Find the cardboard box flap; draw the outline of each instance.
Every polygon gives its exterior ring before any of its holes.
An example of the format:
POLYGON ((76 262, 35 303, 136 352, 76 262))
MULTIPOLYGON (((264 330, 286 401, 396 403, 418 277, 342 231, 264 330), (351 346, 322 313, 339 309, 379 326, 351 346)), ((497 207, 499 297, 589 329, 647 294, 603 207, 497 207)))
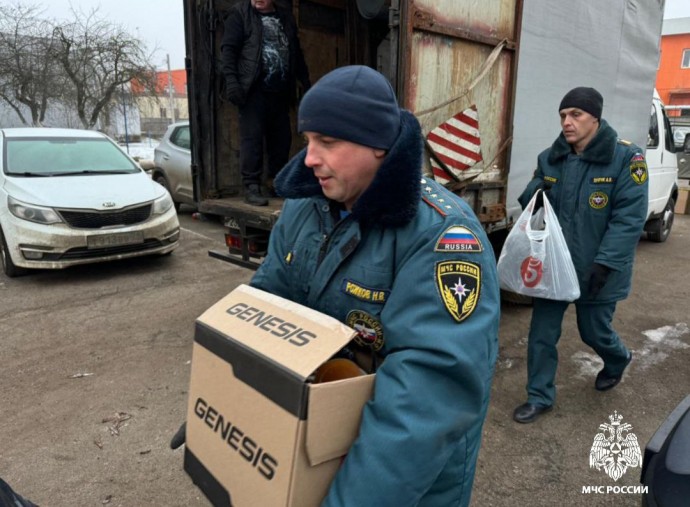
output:
POLYGON ((306 436, 306 453, 311 466, 316 466, 329 460, 343 456, 347 453, 351 445, 358 435, 361 418, 362 410, 366 402, 372 397, 375 374, 320 384, 314 384, 310 388, 306 436))
POLYGON ((350 341, 355 335, 355 331, 335 319, 299 304, 246 285, 241 285, 203 313, 197 320, 202 323, 245 345, 266 357, 280 364, 304 380, 317 368, 350 341))

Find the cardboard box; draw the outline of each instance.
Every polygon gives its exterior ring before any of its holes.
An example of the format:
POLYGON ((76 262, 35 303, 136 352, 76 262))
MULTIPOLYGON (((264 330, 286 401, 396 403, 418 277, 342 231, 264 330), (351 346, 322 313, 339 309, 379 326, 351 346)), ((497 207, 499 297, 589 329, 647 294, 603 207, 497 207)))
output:
POLYGON ((184 469, 214 505, 241 507, 301 507, 318 506, 325 496, 342 459, 357 435, 363 406, 373 393, 374 374, 320 384, 310 384, 307 379, 313 372, 354 337, 355 331, 332 318, 295 303, 242 284, 198 318, 195 327, 187 418, 184 469))
POLYGON ((675 203, 674 213, 679 214, 690 214, 690 198, 689 200, 690 187, 680 187, 679 189, 677 202, 675 203))

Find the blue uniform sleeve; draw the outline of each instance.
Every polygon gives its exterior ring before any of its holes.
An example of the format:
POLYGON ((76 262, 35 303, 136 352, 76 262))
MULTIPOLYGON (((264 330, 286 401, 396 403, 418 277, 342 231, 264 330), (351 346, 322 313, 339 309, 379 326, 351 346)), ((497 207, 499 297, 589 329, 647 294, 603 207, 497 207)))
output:
POLYGON ((286 234, 285 230, 290 222, 291 209, 291 205, 290 201, 285 201, 281 214, 270 234, 267 255, 250 282, 251 286, 271 293, 290 300, 291 293, 287 270, 285 269, 285 265, 289 250, 286 240, 286 234))
POLYGON ((534 174, 533 178, 528 184, 522 194, 518 197, 518 201, 523 209, 524 210, 533 196, 538 186, 544 182, 543 177, 544 175, 542 169, 538 166, 534 174))
MULTIPOLYGON (((476 447, 485 414, 496 355, 500 304, 493 252, 488 248, 483 253, 453 254, 434 252, 434 244, 443 229, 428 231, 411 250, 413 254, 400 265, 388 300, 381 316, 386 342, 394 343, 377 372, 373 399, 365 406, 359 435, 338 472, 323 505, 329 507, 363 506, 392 507, 414 506, 436 481, 451 457, 457 458, 460 446, 476 447), (479 267, 479 297, 471 313, 459 323, 446 307, 437 280, 438 263, 449 260, 470 262, 479 267)), ((473 475, 474 459, 465 459, 472 451, 461 452, 468 470, 454 469, 451 480, 457 485, 473 475)))
POLYGON ((606 231, 594 260, 595 263, 605 265, 615 270, 621 270, 623 266, 633 262, 637 244, 645 224, 648 206, 648 174, 645 160, 640 151, 626 158, 617 179, 615 190, 613 194, 611 216, 606 231))

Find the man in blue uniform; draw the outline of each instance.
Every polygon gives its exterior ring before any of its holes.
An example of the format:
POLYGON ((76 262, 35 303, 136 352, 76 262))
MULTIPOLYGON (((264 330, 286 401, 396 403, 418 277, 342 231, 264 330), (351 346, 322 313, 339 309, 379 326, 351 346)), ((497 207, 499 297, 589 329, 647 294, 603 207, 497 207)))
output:
POLYGON ((352 347, 369 349, 384 359, 377 369, 374 398, 365 405, 359 435, 341 466, 324 501, 324 506, 467 506, 469 501, 496 357, 500 302, 494 254, 479 221, 465 202, 421 174, 423 146, 420 124, 412 114, 399 108, 391 85, 381 74, 365 66, 347 66, 328 73, 303 97, 298 114, 298 129, 305 137, 308 146, 291 160, 275 179, 278 193, 287 199, 270 239, 269 253, 250 284, 315 309, 363 331, 352 347))
MULTIPOLYGON (((559 107, 562 132, 551 147, 540 154, 536 174, 518 200, 524 208, 538 189, 543 190, 556 212, 578 276, 581 296, 576 302, 578 330, 583 341, 600 356, 605 365, 595 379, 595 388, 600 391, 611 389, 619 383, 633 357, 611 325, 617 301, 627 298, 630 290, 635 250, 646 219, 648 196, 648 176, 646 163, 641 150, 630 142, 618 139, 615 130, 602 118, 603 98, 594 88, 577 87, 566 94, 559 107)), ((562 319, 569 303, 535 298, 528 342, 528 401, 515 409, 514 418, 519 423, 529 423, 552 408, 555 398, 555 378, 558 360, 557 343, 560 338, 562 319)))

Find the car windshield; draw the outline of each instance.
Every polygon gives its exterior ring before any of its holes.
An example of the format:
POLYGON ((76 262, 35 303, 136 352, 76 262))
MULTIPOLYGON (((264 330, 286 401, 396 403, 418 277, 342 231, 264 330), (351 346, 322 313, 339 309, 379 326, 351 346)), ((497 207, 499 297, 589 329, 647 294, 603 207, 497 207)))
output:
POLYGON ((73 138, 23 138, 21 139, 7 139, 5 144, 4 159, 4 172, 8 175, 31 176, 61 176, 91 174, 135 173, 140 171, 134 163, 114 144, 107 139, 73 138))

